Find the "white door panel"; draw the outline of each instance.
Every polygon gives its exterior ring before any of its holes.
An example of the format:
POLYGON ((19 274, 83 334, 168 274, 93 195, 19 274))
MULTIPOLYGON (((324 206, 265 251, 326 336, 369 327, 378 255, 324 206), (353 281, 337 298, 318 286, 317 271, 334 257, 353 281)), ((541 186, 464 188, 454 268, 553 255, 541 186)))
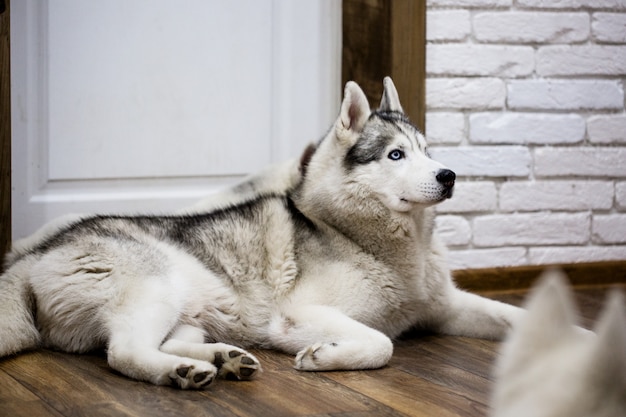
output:
POLYGON ((93 1, 55 0, 48 11, 48 32, 49 180, 96 178, 130 178, 164 176, 237 175, 259 167, 270 160, 271 38, 272 10, 268 2, 252 0, 218 7, 210 2, 201 0, 181 2, 176 9, 171 1, 106 1, 94 7, 93 1), (237 154, 239 138, 255 138, 247 142, 248 152, 237 154), (192 146, 193 152, 184 152, 180 146, 192 146), (233 124, 240 117, 246 123, 233 124))
POLYGON ((295 156, 309 141, 319 139, 335 118, 340 98, 340 2, 329 0, 318 1, 256 0, 226 2, 199 0, 180 2, 149 0, 86 2, 82 0, 26 1, 12 5, 12 33, 13 237, 18 238, 27 235, 52 218, 68 212, 161 212, 179 208, 268 164, 295 156))

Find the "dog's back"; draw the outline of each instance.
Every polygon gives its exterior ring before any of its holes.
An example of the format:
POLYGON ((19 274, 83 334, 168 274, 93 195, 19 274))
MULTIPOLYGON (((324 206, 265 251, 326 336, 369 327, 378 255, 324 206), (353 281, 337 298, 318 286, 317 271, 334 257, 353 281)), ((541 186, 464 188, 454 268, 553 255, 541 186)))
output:
POLYGON ((504 346, 497 366, 493 400, 493 417, 570 417, 585 416, 616 417, 626 415, 626 318, 623 295, 617 291, 611 294, 595 329, 597 336, 576 326, 576 309, 564 278, 557 272, 551 272, 544 276, 527 303, 528 315, 514 331, 504 346))

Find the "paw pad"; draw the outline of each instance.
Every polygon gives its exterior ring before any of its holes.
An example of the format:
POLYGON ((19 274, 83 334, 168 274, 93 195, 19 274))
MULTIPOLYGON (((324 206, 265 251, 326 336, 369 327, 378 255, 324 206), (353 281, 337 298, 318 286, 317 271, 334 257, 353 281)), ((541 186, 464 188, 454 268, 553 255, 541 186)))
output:
POLYGON ((182 389, 201 389, 211 384, 215 378, 216 372, 212 370, 201 370, 189 365, 178 366, 170 377, 172 384, 182 389))
POLYGON ((218 374, 221 378, 232 380, 245 380, 250 379, 256 375, 261 370, 261 366, 258 360, 253 355, 241 350, 231 350, 227 352, 216 352, 214 361, 214 365, 219 369, 218 374))

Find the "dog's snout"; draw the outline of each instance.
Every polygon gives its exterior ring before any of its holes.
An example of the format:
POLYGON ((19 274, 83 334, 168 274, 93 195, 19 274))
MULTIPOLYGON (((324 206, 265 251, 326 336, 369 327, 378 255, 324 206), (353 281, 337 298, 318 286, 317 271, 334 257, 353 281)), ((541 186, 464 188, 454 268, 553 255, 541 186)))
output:
POLYGON ((448 188, 450 188, 454 186, 456 175, 454 172, 448 169, 441 169, 436 176, 436 180, 443 185, 448 188))

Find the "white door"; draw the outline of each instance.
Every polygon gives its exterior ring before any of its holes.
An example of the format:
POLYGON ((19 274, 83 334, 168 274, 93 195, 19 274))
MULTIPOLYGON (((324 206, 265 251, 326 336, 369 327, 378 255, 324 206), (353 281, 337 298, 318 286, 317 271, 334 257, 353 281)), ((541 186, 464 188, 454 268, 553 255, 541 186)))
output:
POLYGON ((340 98, 341 2, 334 0, 241 0, 231 1, 111 0, 100 2, 77 0, 21 0, 11 4, 12 145, 13 159, 12 190, 13 238, 22 238, 53 218, 66 213, 161 212, 181 208, 263 166, 297 156, 307 143, 322 136, 336 115, 340 98))

